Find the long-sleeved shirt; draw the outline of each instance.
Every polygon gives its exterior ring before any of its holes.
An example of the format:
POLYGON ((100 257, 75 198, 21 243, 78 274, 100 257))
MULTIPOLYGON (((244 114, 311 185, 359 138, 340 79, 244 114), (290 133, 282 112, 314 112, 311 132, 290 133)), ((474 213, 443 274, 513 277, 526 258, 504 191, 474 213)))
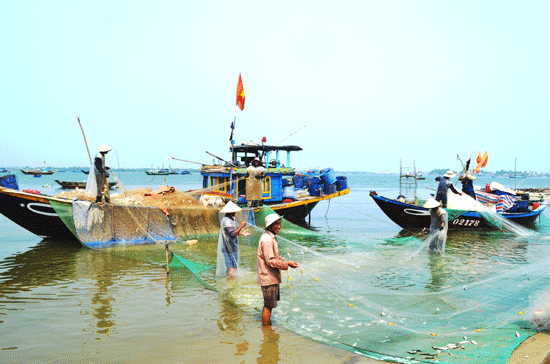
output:
POLYGON ((280 270, 288 270, 288 264, 283 258, 279 256, 278 243, 275 234, 266 230, 262 235, 259 241, 257 257, 257 264, 258 284, 261 286, 267 286, 281 283, 281 274, 280 270))
POLYGON ((447 193, 447 189, 449 189, 456 194, 461 194, 456 189, 453 184, 449 179, 442 176, 438 176, 435 180, 440 182, 439 183, 437 191, 437 194, 445 194, 447 193))

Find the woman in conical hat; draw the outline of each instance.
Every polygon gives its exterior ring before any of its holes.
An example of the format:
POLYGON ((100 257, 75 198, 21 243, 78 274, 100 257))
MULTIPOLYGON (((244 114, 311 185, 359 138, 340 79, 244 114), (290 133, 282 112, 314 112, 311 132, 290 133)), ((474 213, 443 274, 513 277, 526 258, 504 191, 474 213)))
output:
POLYGON ((233 278, 237 270, 239 262, 239 249, 238 236, 240 235, 247 236, 251 235, 242 229, 247 225, 245 221, 242 222, 238 228, 236 225, 236 213, 243 210, 233 202, 229 201, 222 209, 220 212, 224 214, 221 223, 218 244, 218 260, 217 275, 224 275, 229 279, 233 278))
POLYGON ((446 240, 448 228, 448 213, 444 209, 440 208, 441 203, 430 197, 423 206, 424 207, 429 209, 431 219, 430 230, 429 245, 428 250, 433 253, 443 255, 445 250, 446 240))

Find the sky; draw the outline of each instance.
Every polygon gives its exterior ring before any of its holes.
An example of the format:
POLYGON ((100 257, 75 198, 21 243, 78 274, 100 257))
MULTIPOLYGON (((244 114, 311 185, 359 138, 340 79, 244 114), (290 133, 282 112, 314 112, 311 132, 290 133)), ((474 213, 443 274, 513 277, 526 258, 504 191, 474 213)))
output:
POLYGON ((107 165, 117 168, 145 168, 158 167, 197 168, 195 164, 167 160, 167 155, 201 163, 211 163, 213 158, 206 151, 229 160, 229 125, 236 116, 235 143, 260 142, 265 135, 268 144, 297 145, 304 149, 291 154, 291 165, 297 169, 330 168, 339 171, 380 171, 399 172, 399 165, 416 166, 417 170, 450 169, 458 171, 469 157, 488 151, 487 171, 512 170, 550 173, 550 150, 547 143, 550 105, 550 46, 550 3, 546 1, 511 2, 439 1, 237 1, 113 1, 20 1, 0 1, 0 113, 3 127, 0 136, 0 166, 65 167, 89 165, 89 157, 77 117, 81 122, 92 157, 103 142, 115 147, 107 156, 107 165), (246 99, 244 110, 235 112, 236 86, 241 73, 246 99))

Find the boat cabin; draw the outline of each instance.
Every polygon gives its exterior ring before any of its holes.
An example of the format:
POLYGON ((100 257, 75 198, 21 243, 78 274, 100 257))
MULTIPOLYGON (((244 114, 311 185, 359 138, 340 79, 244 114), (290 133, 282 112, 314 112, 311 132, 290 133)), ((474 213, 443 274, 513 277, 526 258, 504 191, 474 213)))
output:
POLYGON ((231 195, 231 197, 240 203, 245 203, 246 187, 246 170, 255 158, 259 158, 266 171, 264 182, 262 199, 264 203, 280 203, 283 199, 283 187, 291 184, 292 177, 295 175, 295 169, 290 167, 290 152, 303 150, 297 146, 278 146, 247 144, 231 147, 231 161, 221 165, 203 166, 200 173, 203 177, 203 188, 208 189, 214 192, 231 195), (283 157, 287 157, 283 162, 283 157))

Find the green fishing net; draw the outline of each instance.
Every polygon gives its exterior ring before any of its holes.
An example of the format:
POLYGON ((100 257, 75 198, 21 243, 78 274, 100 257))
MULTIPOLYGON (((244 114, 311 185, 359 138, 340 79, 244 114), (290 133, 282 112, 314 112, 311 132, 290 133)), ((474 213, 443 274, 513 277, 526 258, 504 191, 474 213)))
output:
MULTIPOLYGON (((278 236, 280 254, 284 259, 297 261, 301 267, 283 272, 281 300, 272 317, 275 324, 315 340, 381 360, 404 363, 425 362, 456 363, 505 363, 514 349, 524 340, 540 328, 534 323, 548 299, 544 294, 550 290, 550 272, 543 257, 550 253, 547 242, 539 234, 515 235, 498 230, 490 233, 449 233, 445 256, 428 254, 426 235, 398 237, 377 240, 367 236, 344 240, 315 232, 283 220, 282 229, 278 236)), ((218 235, 187 236, 169 244, 174 255, 169 265, 173 275, 180 271, 192 273, 205 287, 218 291, 223 298, 246 312, 256 316, 264 303, 256 275, 257 244, 263 231, 262 226, 248 226, 250 236, 239 236, 239 269, 235 279, 215 276, 218 235)), ((146 245, 110 247, 105 251, 157 265, 165 265, 166 257, 163 243, 146 245)), ((264 217, 273 211, 264 206, 255 216, 257 225, 263 224, 264 217)))

